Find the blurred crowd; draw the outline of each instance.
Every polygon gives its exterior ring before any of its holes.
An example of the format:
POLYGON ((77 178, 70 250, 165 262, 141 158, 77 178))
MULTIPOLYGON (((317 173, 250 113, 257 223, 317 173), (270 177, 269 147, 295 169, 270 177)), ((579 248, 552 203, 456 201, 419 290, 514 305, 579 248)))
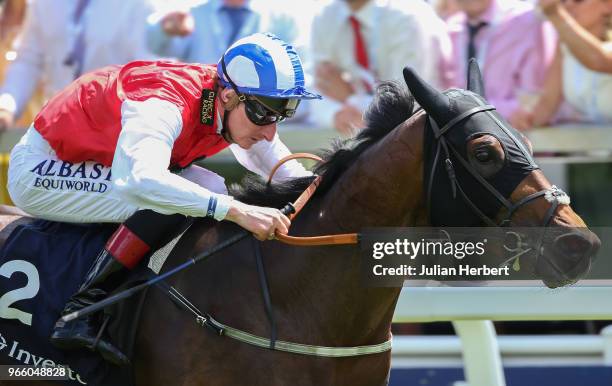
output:
POLYGON ((473 56, 479 63, 484 77, 487 99, 517 128, 521 130, 567 122, 612 123, 612 46, 609 40, 612 0, 303 0, 299 1, 259 0, 3 0, 0 18, 0 74, 0 130, 27 126, 42 103, 85 72, 104 66, 138 60, 177 60, 187 62, 216 63, 228 46, 238 39, 255 32, 268 31, 293 44, 308 69, 307 81, 324 96, 324 100, 310 102, 294 120, 303 120, 305 127, 334 128, 347 136, 363 125, 362 116, 371 99, 378 82, 400 79, 404 65, 412 66, 425 79, 440 89, 466 86, 466 62, 473 56))

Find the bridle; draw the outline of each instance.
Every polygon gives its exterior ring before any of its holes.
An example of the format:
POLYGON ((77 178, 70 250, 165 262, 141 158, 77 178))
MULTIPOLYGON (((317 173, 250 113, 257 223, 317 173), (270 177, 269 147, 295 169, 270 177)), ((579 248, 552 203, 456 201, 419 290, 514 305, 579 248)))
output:
POLYGON ((450 121, 440 129, 435 120, 430 115, 428 119, 435 138, 437 142, 436 151, 432 165, 427 191, 427 203, 429 212, 431 213, 431 199, 436 168, 442 152, 444 165, 451 184, 453 199, 459 193, 464 201, 483 222, 490 226, 509 226, 511 217, 519 208, 544 195, 551 204, 544 218, 542 226, 548 226, 559 204, 569 204, 569 196, 563 191, 555 186, 531 194, 514 203, 511 202, 505 197, 473 168, 447 139, 445 135, 458 125, 461 121, 481 112, 486 113, 497 125, 516 145, 523 153, 528 160, 533 159, 522 142, 496 117, 490 111, 496 110, 494 106, 482 103, 478 98, 473 98, 479 105, 464 112, 450 121), (482 211, 465 192, 457 178, 451 157, 451 153, 480 185, 485 189, 506 208, 507 212, 504 218, 498 224, 482 211))
MULTIPOLYGON (((508 135, 521 150, 528 160, 533 159, 521 141, 509 130, 490 112, 496 109, 493 105, 483 104, 479 99, 475 98, 479 105, 466 111, 454 118, 440 129, 432 117, 428 116, 434 139, 438 141, 436 153, 432 165, 427 191, 427 206, 431 214, 431 198, 435 173, 441 155, 443 151, 444 163, 453 193, 454 199, 458 191, 465 202, 487 225, 495 227, 506 227, 511 225, 511 217, 518 209, 532 201, 543 196, 552 204, 545 215, 542 227, 548 226, 560 204, 570 205, 570 198, 566 193, 554 185, 550 188, 533 193, 513 203, 506 198, 493 186, 480 175, 447 140, 445 135, 465 119, 482 112, 488 114, 493 121, 508 135), (485 214, 468 196, 457 178, 451 158, 451 153, 477 181, 491 193, 507 210, 505 217, 498 223, 485 214)), ((300 237, 284 235, 277 232, 275 235, 278 240, 287 244, 305 246, 355 244, 359 242, 360 235, 356 233, 310 237, 300 237)), ((314 180, 302 194, 293 203, 287 204, 291 209, 290 219, 294 218, 315 192, 321 180, 321 176, 316 176, 314 180)), ((268 181, 270 183, 275 172, 283 163, 293 159, 306 158, 321 162, 319 157, 311 154, 303 153, 297 153, 281 159, 271 172, 268 181)))
MULTIPOLYGON (((505 197, 492 185, 475 170, 472 166, 447 139, 446 135, 462 121, 478 113, 484 113, 511 139, 533 166, 537 168, 530 154, 521 140, 510 130, 491 112, 495 110, 494 106, 484 103, 473 95, 467 94, 479 104, 458 115, 440 128, 434 119, 428 114, 429 125, 437 142, 435 155, 432 164, 427 187, 427 206, 431 218, 433 184, 438 163, 442 156, 447 175, 451 185, 453 200, 458 192, 463 200, 478 217, 489 226, 498 227, 507 227, 511 225, 511 218, 518 209, 538 198, 543 197, 551 204, 544 217, 541 227, 548 227, 559 205, 569 205, 570 199, 566 193, 554 185, 548 189, 544 189, 528 195, 513 203, 505 197), (451 154, 470 174, 484 188, 508 211, 498 224, 480 209, 468 196, 457 178, 454 166, 451 158, 451 154)), ((540 256, 544 235, 544 231, 540 236, 536 246, 536 261, 540 256)), ((507 265, 515 261, 524 253, 524 251, 505 261, 502 265, 507 265)))

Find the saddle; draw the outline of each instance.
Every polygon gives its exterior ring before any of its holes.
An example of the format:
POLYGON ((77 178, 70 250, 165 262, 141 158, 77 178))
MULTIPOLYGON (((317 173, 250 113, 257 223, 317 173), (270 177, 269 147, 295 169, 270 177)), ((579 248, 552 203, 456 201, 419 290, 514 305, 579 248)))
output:
MULTIPOLYGON (((68 385, 133 385, 130 368, 119 368, 105 361, 97 354, 86 349, 73 351, 60 351, 47 342, 54 324, 69 297, 78 289, 95 257, 115 229, 117 224, 72 224, 33 219, 21 219, 11 232, 0 252, 0 364, 11 365, 67 366, 69 379, 64 382, 68 385)), ((140 312, 146 293, 144 292, 103 311, 112 315, 108 328, 112 341, 131 358, 133 354, 133 345, 139 320, 140 312)), ((146 266, 133 270, 129 280, 120 290, 139 282, 148 275, 146 266)))

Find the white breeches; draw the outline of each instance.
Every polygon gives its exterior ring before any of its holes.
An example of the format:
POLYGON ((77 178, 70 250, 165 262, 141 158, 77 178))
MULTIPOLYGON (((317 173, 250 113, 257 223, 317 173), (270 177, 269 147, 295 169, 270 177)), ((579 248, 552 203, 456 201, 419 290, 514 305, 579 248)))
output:
MULTIPOLYGON (((126 202, 114 189, 111 177, 111 168, 95 162, 85 162, 74 164, 60 160, 45 139, 31 126, 11 153, 8 174, 8 191, 15 205, 31 215, 48 220, 79 223, 108 222, 122 222, 140 208, 126 202)), ((182 171, 179 175, 216 193, 228 194, 223 178, 215 173, 200 167, 193 165, 182 171)))

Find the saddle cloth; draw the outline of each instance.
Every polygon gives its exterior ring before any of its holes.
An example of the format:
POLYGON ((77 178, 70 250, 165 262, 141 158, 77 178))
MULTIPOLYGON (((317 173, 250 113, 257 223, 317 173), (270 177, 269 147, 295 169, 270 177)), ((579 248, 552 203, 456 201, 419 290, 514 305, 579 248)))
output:
MULTIPOLYGON (((0 252, 0 365, 36 365, 49 367, 59 365, 67 367, 69 379, 65 385, 132 385, 130 369, 117 367, 101 359, 99 355, 86 349, 71 351, 61 351, 51 346, 48 340, 55 322, 69 297, 77 291, 94 259, 114 230, 117 225, 88 225, 60 223, 34 219, 31 223, 16 227, 0 252)), ((108 311, 113 314, 109 327, 113 342, 130 357, 141 305, 145 294, 139 296, 135 296, 108 311)), ((136 270, 134 280, 144 275, 144 269, 136 270)))

